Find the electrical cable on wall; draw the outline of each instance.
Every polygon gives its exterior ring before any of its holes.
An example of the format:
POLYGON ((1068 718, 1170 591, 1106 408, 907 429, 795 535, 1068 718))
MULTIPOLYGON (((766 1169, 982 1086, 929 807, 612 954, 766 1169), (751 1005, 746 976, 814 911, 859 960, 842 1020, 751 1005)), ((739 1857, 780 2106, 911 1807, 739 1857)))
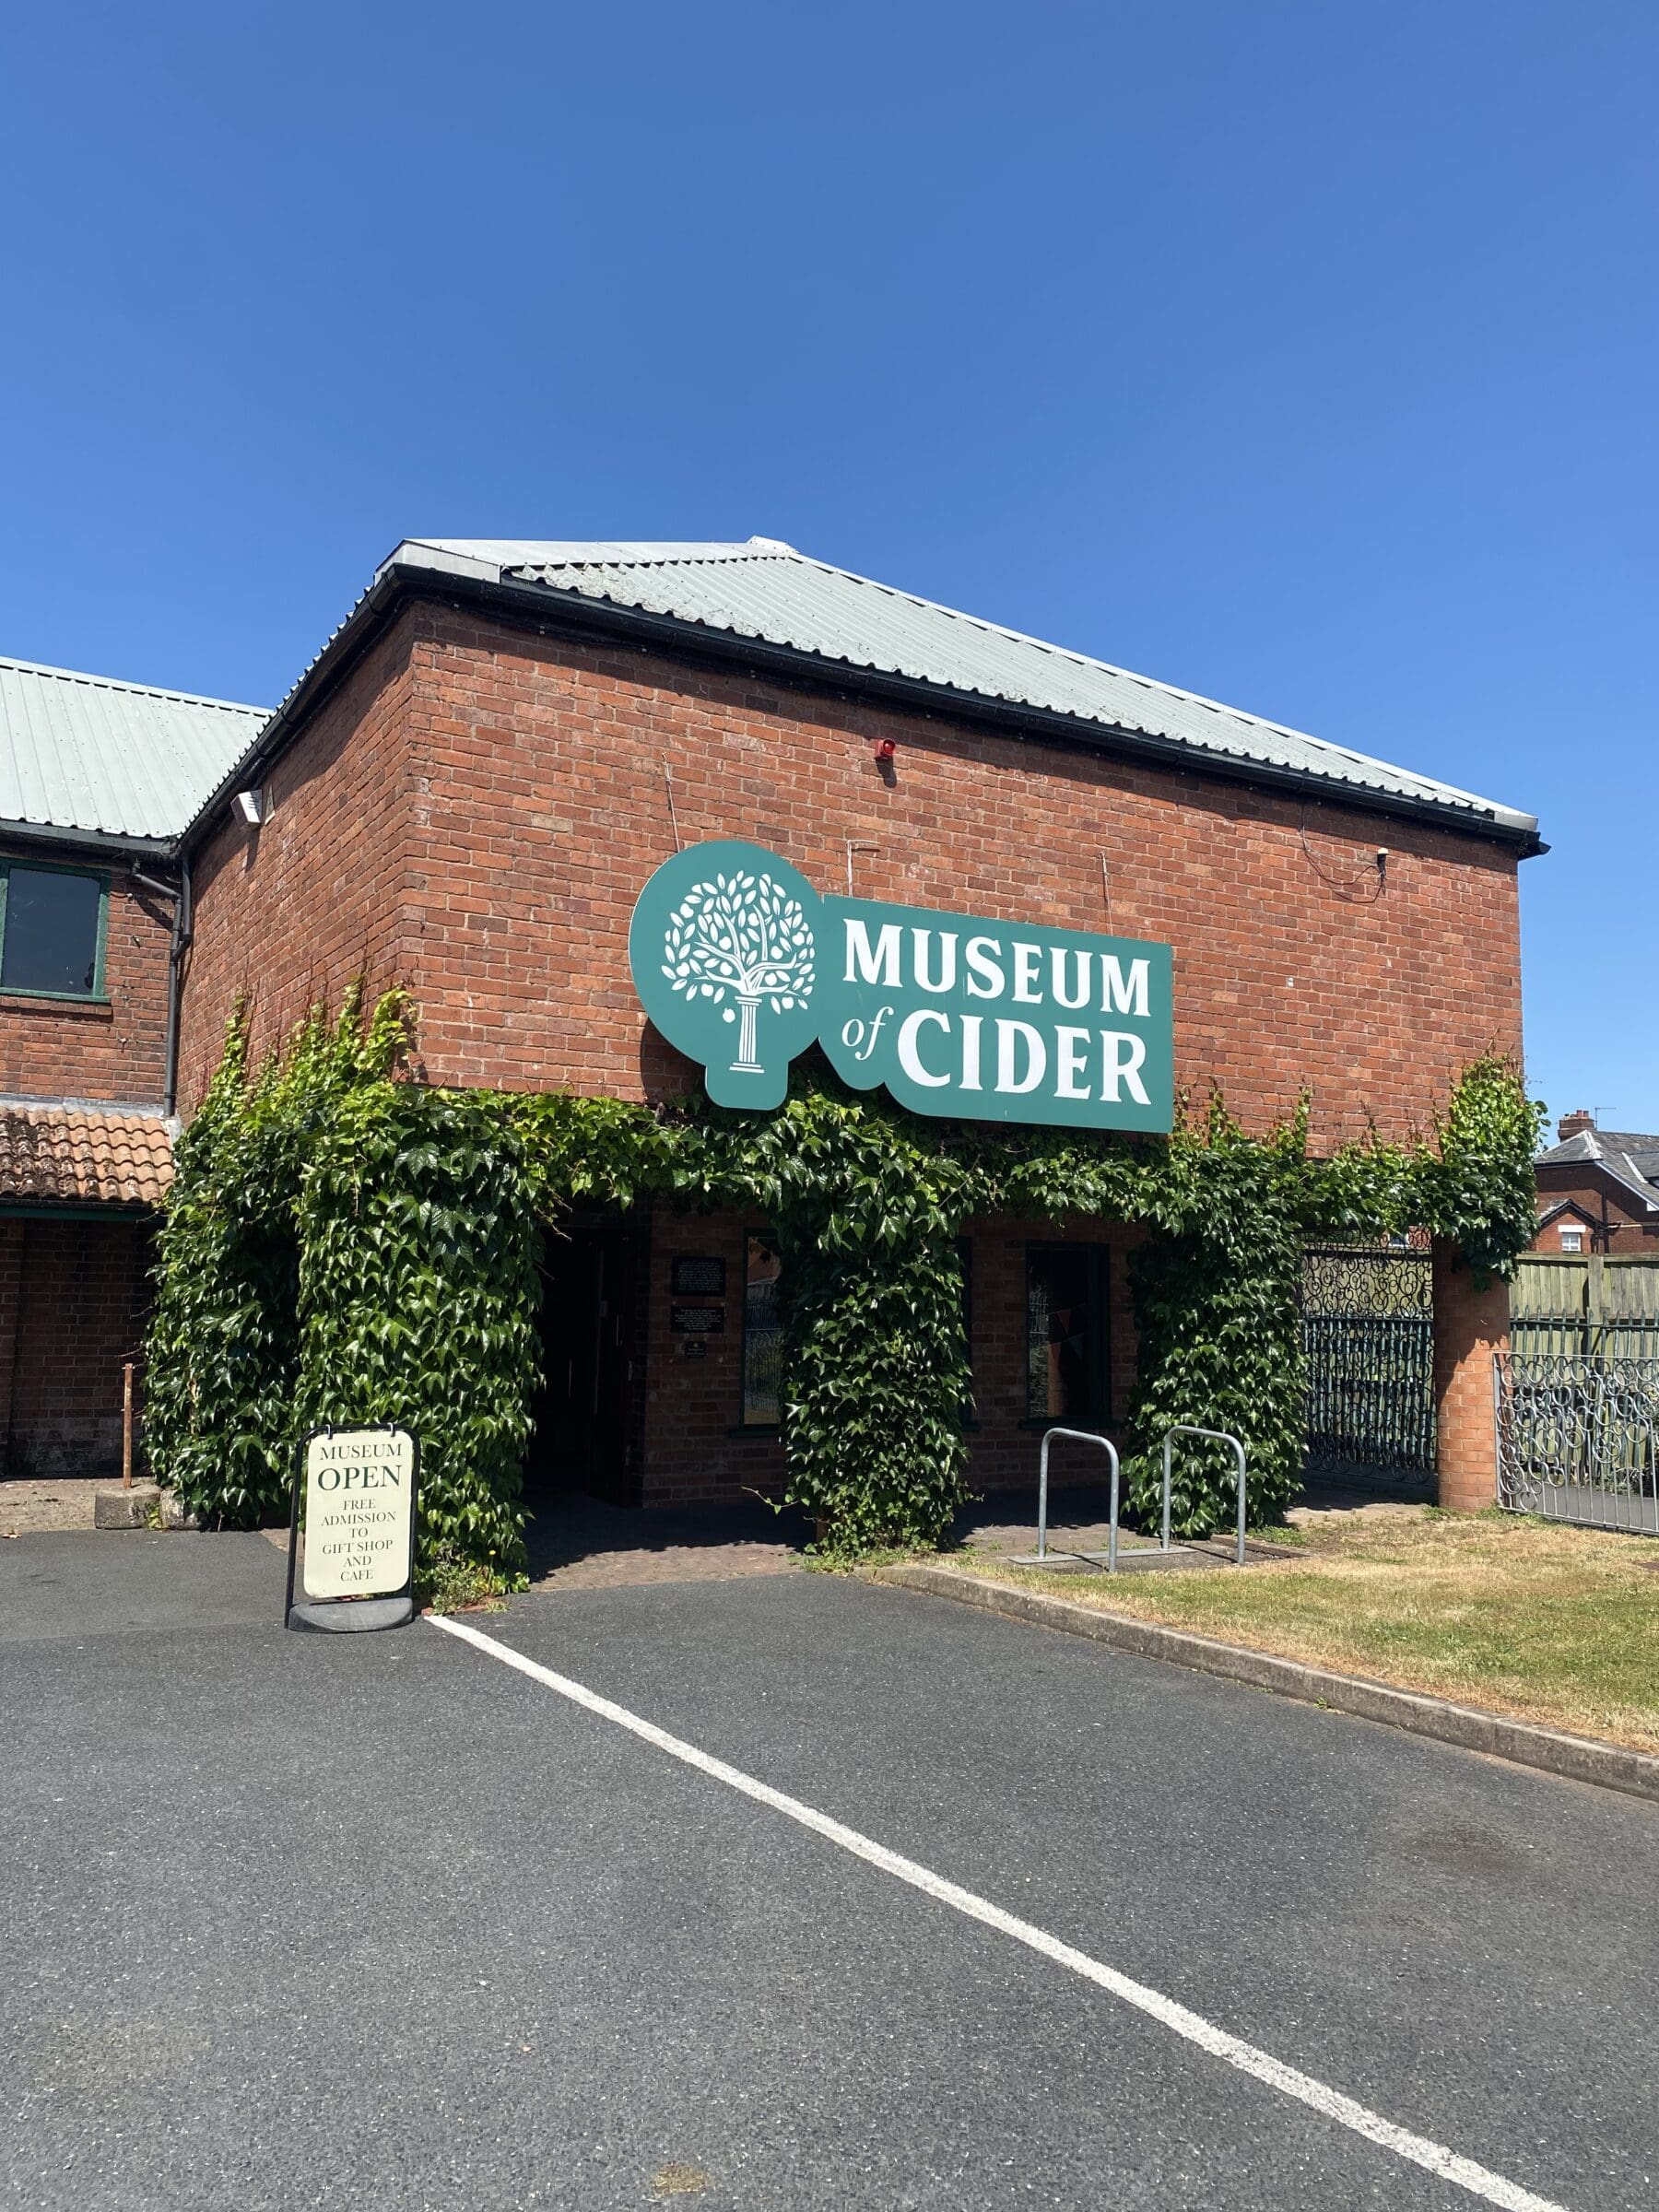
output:
POLYGON ((1386 886, 1388 848, 1375 848, 1372 863, 1361 873, 1351 877, 1338 877, 1323 869, 1308 841, 1307 810, 1304 806, 1299 818, 1299 837, 1303 855, 1315 877, 1347 903, 1370 905, 1381 900, 1386 886))

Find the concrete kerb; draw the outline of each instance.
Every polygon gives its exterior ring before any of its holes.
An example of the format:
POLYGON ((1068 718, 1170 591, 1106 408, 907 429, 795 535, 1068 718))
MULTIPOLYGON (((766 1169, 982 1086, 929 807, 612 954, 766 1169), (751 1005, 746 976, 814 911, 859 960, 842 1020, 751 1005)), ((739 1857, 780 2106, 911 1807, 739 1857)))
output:
POLYGON ((196 1530, 196 1516, 185 1511, 173 1495, 152 1482, 135 1482, 130 1488, 100 1486, 94 1499, 93 1526, 99 1530, 128 1530, 138 1529, 196 1530))
POLYGON ((1183 1631, 1163 1625, 937 1566, 899 1563, 865 1571, 876 1582, 962 1603, 1018 1620, 1079 1636, 1142 1656, 1159 1659, 1579 1782, 1599 1784, 1659 1803, 1659 1758, 1486 1712, 1183 1631))

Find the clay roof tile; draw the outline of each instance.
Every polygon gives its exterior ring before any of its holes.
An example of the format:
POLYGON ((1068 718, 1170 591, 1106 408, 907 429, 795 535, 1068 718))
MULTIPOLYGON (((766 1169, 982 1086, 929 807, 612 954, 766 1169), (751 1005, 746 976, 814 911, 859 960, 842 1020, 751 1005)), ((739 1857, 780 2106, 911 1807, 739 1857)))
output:
POLYGON ((47 1106, 0 1107, 0 1202, 159 1206, 166 1196, 173 1173, 171 1140, 166 1123, 158 1116, 47 1106))

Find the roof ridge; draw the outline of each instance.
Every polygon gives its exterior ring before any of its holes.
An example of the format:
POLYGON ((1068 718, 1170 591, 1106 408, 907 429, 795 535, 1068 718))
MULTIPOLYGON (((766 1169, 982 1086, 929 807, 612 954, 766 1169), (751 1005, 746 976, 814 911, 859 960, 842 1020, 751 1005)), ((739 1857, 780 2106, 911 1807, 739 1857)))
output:
POLYGON ((605 559, 563 559, 511 565, 506 571, 511 573, 516 569, 581 567, 615 567, 626 569, 655 569, 693 565, 721 566, 780 561, 785 559, 804 560, 809 558, 772 541, 757 548, 740 541, 728 549, 718 541, 712 541, 710 550, 693 556, 668 550, 649 556, 619 556, 605 559))
MULTIPOLYGON (((1276 722, 1070 647, 1066 647, 841 566, 778 541, 662 541, 662 551, 651 558, 629 557, 582 559, 581 556, 512 564, 512 570, 591 567, 660 568, 784 557, 968 626, 1088 668, 1099 670, 1279 735, 1293 737, 1370 766, 1393 766, 1284 723, 1276 722), (764 550, 749 551, 758 542, 764 550)), ((588 550, 594 554, 613 541, 592 541, 588 550)))
MULTIPOLYGON (((1394 764, 1283 722, 1275 721, 1187 688, 1015 629, 823 560, 815 556, 795 551, 796 559, 1003 638, 1090 669, 1099 670, 1161 694, 1200 706, 1231 720, 1300 741, 1360 765, 1400 772, 1394 764)), ((1479 795, 1435 778, 1421 778, 1481 806, 1488 805, 1479 795)))
MULTIPOLYGON (((1453 818, 1521 841, 1525 852, 1542 850, 1534 816, 1426 772, 945 604, 753 533, 747 540, 596 540, 404 538, 376 573, 375 591, 400 563, 412 574, 465 576, 483 591, 528 584, 548 591, 570 606, 604 603, 740 646, 754 641, 853 679, 901 677, 959 699, 985 700, 1125 740, 1142 736, 1249 780, 1257 771, 1302 789, 1309 799, 1453 818), (723 585, 713 571, 767 570, 723 585)), ((336 632, 276 711, 275 734, 342 634, 336 632)), ((344 627, 358 622, 369 600, 365 594, 344 627)))
POLYGON ((24 660, 11 655, 0 654, 0 669, 10 669, 19 673, 189 705, 205 707, 239 714, 269 717, 270 708, 183 690, 24 660))
MULTIPOLYGON (((1053 659, 1135 684, 1154 694, 1201 708, 1239 725, 1310 746, 1330 759, 1398 774, 1416 775, 1394 763, 1289 724, 1256 714, 1206 695, 995 621, 829 561, 778 540, 753 536, 747 541, 545 541, 571 547, 569 557, 503 565, 503 574, 549 569, 612 567, 652 570, 788 559, 984 633, 1041 653, 1053 659), (628 545, 653 546, 650 556, 622 554, 628 545), (587 559, 574 549, 585 546, 587 559), (616 548, 608 559, 602 548, 616 548)), ((1478 810, 1489 810, 1490 803, 1477 794, 1439 778, 1416 777, 1478 810)), ((1343 784, 1350 780, 1333 773, 1329 780, 1343 784)), ((842 655, 842 665, 863 665, 842 655)), ((1188 739, 1202 749, 1202 738, 1188 739)))
POLYGON ((797 549, 778 539, 752 534, 747 540, 586 540, 410 537, 399 542, 493 561, 504 575, 530 570, 570 567, 653 568, 803 559, 797 549), (502 558, 511 548, 518 548, 518 558, 502 558))

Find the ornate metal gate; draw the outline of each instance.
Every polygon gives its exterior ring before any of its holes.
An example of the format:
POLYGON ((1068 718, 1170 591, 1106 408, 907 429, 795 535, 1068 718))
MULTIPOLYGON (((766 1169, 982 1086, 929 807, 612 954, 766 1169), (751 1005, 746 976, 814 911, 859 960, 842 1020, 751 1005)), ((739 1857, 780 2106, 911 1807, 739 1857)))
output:
POLYGON ((1523 1353, 1497 1357, 1495 1377, 1500 1501, 1512 1511, 1609 1529, 1659 1535, 1659 1364, 1651 1359, 1567 1354, 1523 1353))
POLYGON ((1310 1468, 1361 1466, 1427 1476, 1435 1466, 1432 1290, 1430 1254, 1415 1249, 1324 1246, 1307 1249, 1303 1277, 1303 1339, 1308 1372, 1307 1433, 1310 1468))
POLYGON ((1500 1502, 1512 1510, 1601 1527, 1659 1535, 1659 1260, 1594 1254, 1577 1258, 1529 1254, 1521 1260, 1512 1289, 1512 1351, 1495 1362, 1500 1502))

